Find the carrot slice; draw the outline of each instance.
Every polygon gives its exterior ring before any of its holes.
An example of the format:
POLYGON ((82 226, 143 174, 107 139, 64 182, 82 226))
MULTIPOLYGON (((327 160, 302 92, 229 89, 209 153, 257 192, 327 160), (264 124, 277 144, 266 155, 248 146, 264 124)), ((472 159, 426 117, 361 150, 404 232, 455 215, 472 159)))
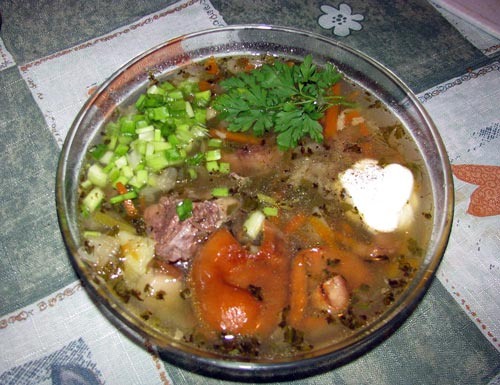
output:
POLYGON ((315 231, 320 237, 327 245, 331 246, 335 244, 337 239, 336 234, 324 220, 318 217, 314 216, 310 216, 308 220, 311 225, 315 231))
POLYGON ((255 65, 249 62, 245 65, 244 70, 245 72, 249 72, 253 70, 254 68, 255 70, 255 65))
MULTIPOLYGON (((132 218, 136 218, 137 217, 139 213, 132 200, 131 199, 127 199, 122 202, 124 208, 128 216, 132 218)), ((128 192, 127 188, 120 182, 116 183, 116 188, 119 194, 122 195, 128 192)))
POLYGON ((288 221, 289 222, 285 225, 284 232, 286 234, 291 234, 295 232, 304 224, 306 220, 306 216, 302 213, 298 213, 288 221))
POLYGON ((212 55, 211 57, 206 60, 205 65, 206 70, 208 74, 216 75, 219 74, 219 67, 216 60, 212 55))
POLYGON ((305 309, 307 305, 308 290, 307 289, 307 269, 304 254, 300 253, 293 259, 290 278, 290 311, 288 317, 288 323, 292 326, 297 328, 304 317, 305 309))
MULTIPOLYGON (((345 125, 352 125, 354 119, 362 117, 358 110, 352 110, 348 111, 345 115, 345 125)), ((356 124, 359 128, 359 133, 363 136, 368 136, 369 134, 369 130, 365 122, 363 121, 357 124, 356 124)))
MULTIPOLYGON (((323 135, 325 140, 332 139, 336 135, 337 131, 337 123, 340 111, 340 105, 333 105, 327 109, 325 113, 323 135)), ((333 95, 340 95, 341 91, 341 87, 340 83, 336 83, 336 84, 332 86, 332 91, 333 95)))
POLYGON ((212 88, 212 84, 209 82, 205 80, 201 80, 200 82, 199 80, 198 86, 200 91, 206 91, 211 89, 212 88))
POLYGON ((215 137, 221 139, 233 142, 245 144, 260 144, 262 141, 262 139, 249 134, 234 132, 218 128, 219 129, 211 129, 209 133, 211 137, 215 137))

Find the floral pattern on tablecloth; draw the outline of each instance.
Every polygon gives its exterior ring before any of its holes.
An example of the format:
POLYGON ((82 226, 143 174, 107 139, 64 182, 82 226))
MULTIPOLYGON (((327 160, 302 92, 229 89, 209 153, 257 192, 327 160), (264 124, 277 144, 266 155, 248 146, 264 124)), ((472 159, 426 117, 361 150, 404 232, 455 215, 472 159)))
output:
POLYGON ((43 385, 47 384, 58 385, 80 384, 93 385, 103 384, 105 381, 92 356, 90 349, 82 338, 71 342, 54 352, 12 368, 0 374, 0 383, 4 385, 43 385))
POLYGON ((466 164, 464 165, 453 165, 452 168, 454 175, 461 180, 478 186, 473 192, 470 197, 470 202, 467 211, 468 214, 478 216, 487 216, 500 215, 500 166, 495 166, 473 165, 466 164))
POLYGON ((0 71, 11 67, 15 65, 16 64, 12 56, 8 50, 6 48, 2 39, 0 37, 0 71))
POLYGON ((350 35, 351 31, 360 31, 362 28, 360 21, 364 20, 364 16, 361 14, 352 14, 352 7, 345 3, 341 3, 338 8, 328 5, 322 5, 320 8, 323 13, 318 19, 318 24, 325 29, 332 29, 332 33, 337 36, 342 37, 350 35))
POLYGON ((500 145, 500 138, 498 106, 490 101, 500 99, 500 63, 494 62, 483 67, 469 70, 464 74, 432 88, 419 94, 419 99, 430 114, 446 146, 455 178, 455 210, 452 229, 446 252, 439 268, 437 276, 453 297, 483 334, 496 348, 500 351, 500 297, 498 293, 500 289, 500 218, 498 214, 499 186, 498 175, 500 160, 498 149, 500 145))

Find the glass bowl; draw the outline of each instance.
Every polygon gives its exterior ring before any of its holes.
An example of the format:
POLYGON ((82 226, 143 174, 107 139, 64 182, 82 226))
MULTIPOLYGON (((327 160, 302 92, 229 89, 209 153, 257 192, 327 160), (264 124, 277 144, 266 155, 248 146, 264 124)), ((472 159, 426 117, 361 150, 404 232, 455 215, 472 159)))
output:
POLYGON ((74 120, 63 147, 58 166, 56 191, 57 209, 61 229, 72 263, 87 289, 104 309, 106 314, 133 338, 149 342, 157 347, 161 357, 183 368, 206 375, 228 379, 270 381, 302 377, 326 371, 360 356, 393 332, 414 309, 426 291, 443 255, 449 235, 453 211, 453 188, 449 162, 443 144, 433 123, 410 89, 387 68, 364 54, 340 43, 310 32, 276 26, 242 25, 225 27, 198 32, 172 39, 136 57, 111 76, 89 99, 74 120), (432 200, 432 233, 421 265, 407 288, 378 319, 359 329, 348 338, 319 350, 301 353, 291 358, 267 360, 237 360, 200 350, 176 340, 152 327, 140 317, 132 312, 104 285, 91 279, 89 268, 76 252, 81 245, 78 221, 78 189, 81 168, 87 152, 96 142, 103 127, 117 107, 129 105, 145 90, 152 74, 158 78, 192 62, 206 59, 211 56, 222 57, 242 54, 268 54, 299 60, 310 53, 317 64, 332 63, 351 81, 367 89, 399 117, 415 143, 429 175, 432 200))

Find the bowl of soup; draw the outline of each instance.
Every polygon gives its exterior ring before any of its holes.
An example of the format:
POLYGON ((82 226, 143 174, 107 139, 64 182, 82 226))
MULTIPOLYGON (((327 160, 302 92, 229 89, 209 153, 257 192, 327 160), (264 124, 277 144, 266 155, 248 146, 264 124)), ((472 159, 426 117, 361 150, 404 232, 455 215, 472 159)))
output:
POLYGON ((415 308, 428 287, 446 247, 452 215, 453 189, 450 168, 444 147, 435 126, 412 92, 388 69, 362 53, 319 35, 284 27, 248 25, 225 27, 178 37, 140 55, 121 68, 94 93, 76 117, 64 144, 57 173, 57 208, 62 233, 72 261, 86 288, 114 321, 142 343, 154 345, 161 357, 185 369, 215 377, 248 380, 276 380, 302 377, 331 369, 363 354, 395 330, 415 308))

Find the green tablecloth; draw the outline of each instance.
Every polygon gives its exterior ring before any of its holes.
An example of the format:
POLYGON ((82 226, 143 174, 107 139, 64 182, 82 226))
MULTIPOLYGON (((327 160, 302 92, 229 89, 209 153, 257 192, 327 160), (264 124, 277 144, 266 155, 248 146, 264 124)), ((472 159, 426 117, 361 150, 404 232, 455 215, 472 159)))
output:
POLYGON ((65 383, 55 374, 64 365, 76 365, 90 371, 80 375, 89 383, 123 384, 130 383, 215 384, 219 382, 180 369, 133 344, 102 319, 98 310, 86 296, 69 262, 57 223, 54 192, 56 167, 62 142, 72 118, 84 100, 84 95, 137 53, 177 34, 226 24, 265 23, 291 26, 323 34, 360 50, 380 61, 402 78, 418 96, 435 121, 448 149, 455 173, 457 202, 453 233, 442 266, 423 301, 400 329, 384 342, 355 361, 324 374, 297 381, 306 384, 500 384, 499 330, 500 252, 500 157, 495 149, 500 143, 500 117, 498 113, 500 89, 500 42, 424 0, 394 1, 366 0, 326 1, 230 1, 226 0, 169 2, 157 0, 75 1, 3 1, 0 6, 3 21, 0 33, 0 245, 0 384, 32 384, 65 383), (335 26, 327 19, 341 9, 348 20, 347 26, 335 26), (92 68, 74 66, 90 59, 84 54, 97 55, 92 68), (99 335, 88 322, 96 322, 99 335), (119 53, 110 56, 107 47, 119 53))

